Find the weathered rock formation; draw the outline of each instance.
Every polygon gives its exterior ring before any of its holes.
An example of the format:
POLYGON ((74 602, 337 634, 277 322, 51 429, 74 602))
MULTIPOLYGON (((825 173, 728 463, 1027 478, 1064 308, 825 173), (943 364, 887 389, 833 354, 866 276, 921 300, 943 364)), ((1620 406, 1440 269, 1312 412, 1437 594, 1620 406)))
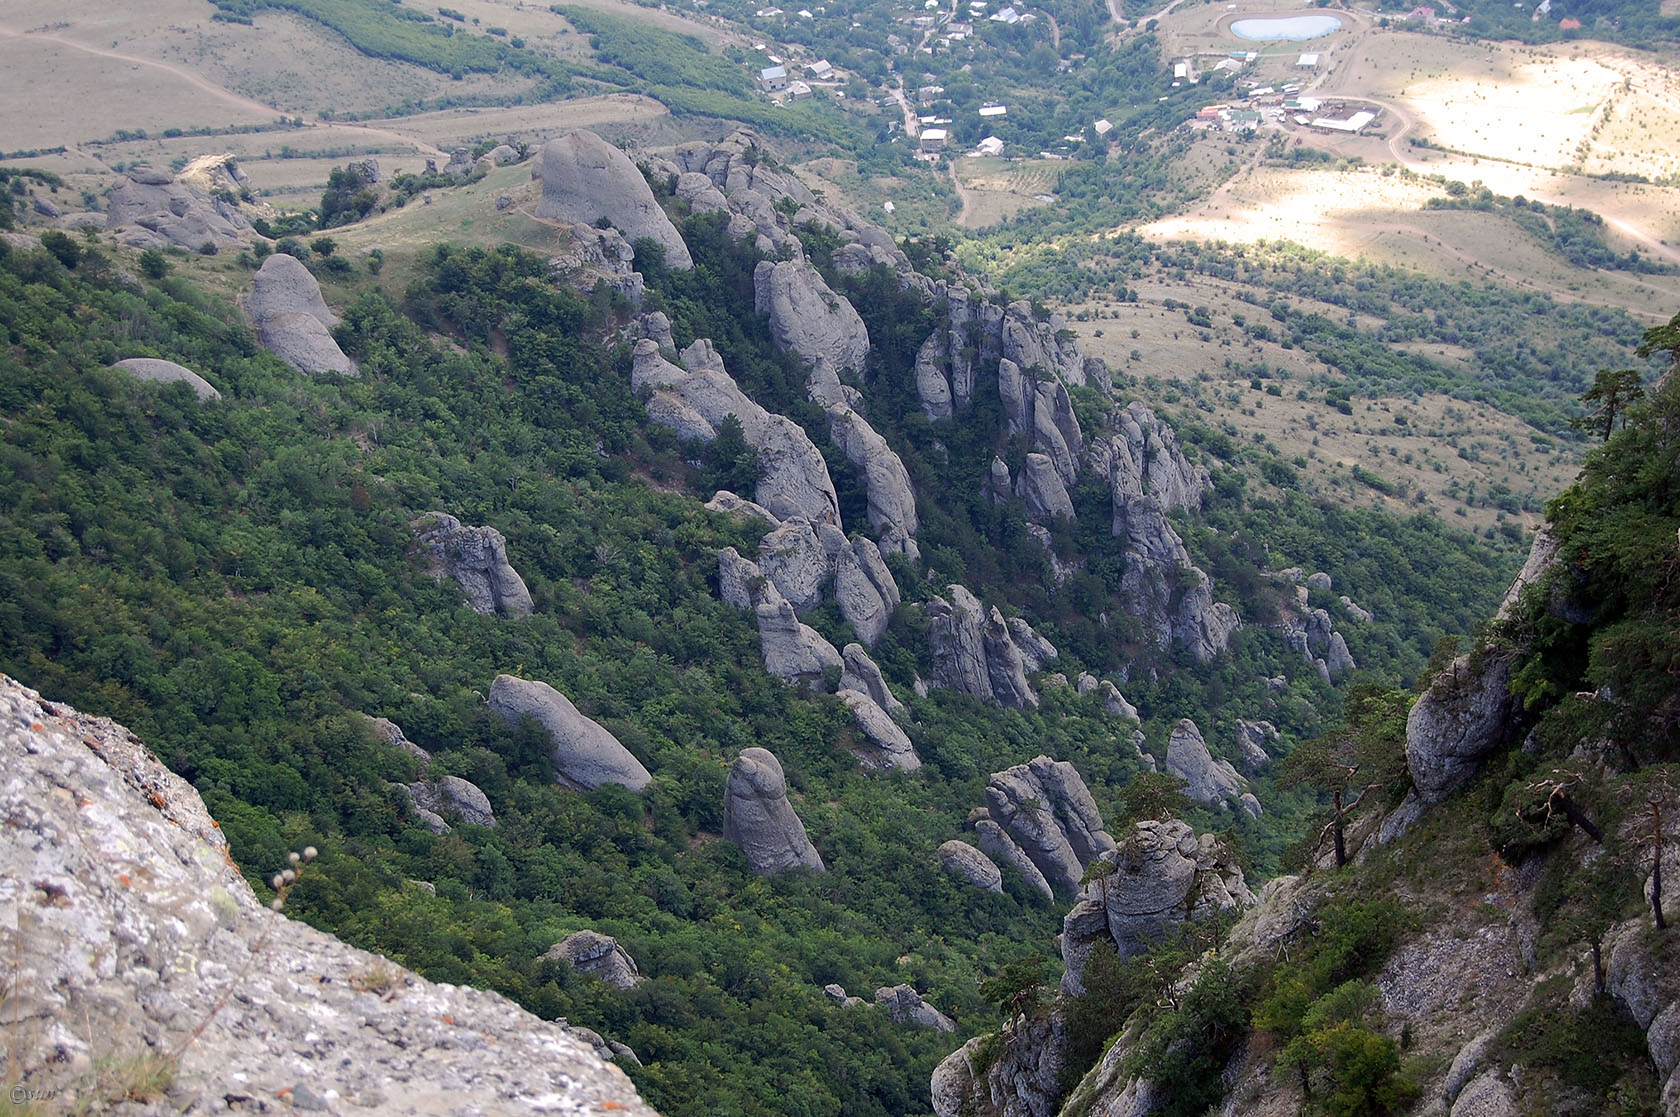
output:
POLYGON ((902 552, 915 559, 920 555, 914 537, 920 525, 907 469, 898 455, 876 431, 850 406, 840 404, 829 407, 829 436, 863 479, 867 501, 867 518, 880 535, 881 547, 888 553, 902 552))
POLYGON ((1069 996, 1080 993, 1084 967, 1094 949, 1111 948, 1125 958, 1144 952, 1186 920, 1198 920, 1256 903, 1234 855, 1210 834, 1198 838, 1187 823, 1173 820, 1140 822, 1118 847, 1102 854, 1081 899, 1064 918, 1062 952, 1066 967, 1061 990, 1069 996))
POLYGON ((1213 758, 1195 721, 1182 718, 1172 729, 1165 761, 1167 770, 1185 781, 1187 795, 1196 801, 1228 808, 1237 804, 1258 818, 1260 811, 1257 803, 1247 796, 1247 782, 1227 760, 1213 758))
POLYGON ((842 649, 843 671, 840 681, 840 688, 858 691, 868 695, 877 705, 888 712, 903 709, 903 705, 892 693, 886 683, 879 667, 860 644, 848 644, 842 649))
POLYGON ((249 226, 235 203, 212 198, 191 186, 175 181, 172 174, 136 166, 110 193, 105 223, 123 245, 140 248, 180 247, 197 252, 208 243, 219 249, 240 247, 249 237, 249 226))
POLYGON ((1122 576, 1122 590, 1131 612, 1141 620, 1157 646, 1164 648, 1177 644, 1188 648, 1198 661, 1206 662, 1225 650, 1231 635, 1241 624, 1231 606, 1213 601, 1210 581, 1205 573, 1194 566, 1178 534, 1167 521, 1160 505, 1151 496, 1142 496, 1114 505, 1113 535, 1123 540, 1127 566, 1122 576))
POLYGON ((1028 453, 1025 464, 1015 488, 1016 493, 1025 503, 1028 516, 1036 522, 1046 522, 1057 519, 1073 519, 1075 511, 1062 477, 1056 469, 1050 457, 1041 453, 1028 453))
POLYGON ((253 278, 252 289, 246 297, 245 309, 256 325, 262 345, 295 369, 304 373, 353 373, 355 368, 329 332, 340 321, 326 305, 314 276, 295 257, 277 252, 266 259, 253 278))
POLYGON ((934 667, 934 683, 991 701, 1012 709, 1038 708, 1039 697, 1026 680, 1026 674, 1055 656, 1055 649, 1023 622, 1018 625, 1006 621, 995 607, 985 611, 971 592, 954 582, 947 587, 951 600, 936 595, 927 602, 928 636, 934 667))
POLYGON ((139 380, 156 383, 184 382, 188 384, 200 400, 218 400, 222 397, 219 391, 198 374, 174 362, 153 358, 135 357, 118 360, 111 366, 139 380))
POLYGON ((630 990, 643 980, 636 962, 613 937, 591 930, 580 930, 554 945, 544 954, 543 958, 564 961, 579 972, 593 977, 611 987, 620 990, 630 990))
POLYGON ((433 758, 428 751, 407 738, 401 727, 389 719, 378 717, 366 717, 366 723, 376 739, 397 747, 424 763, 429 763, 433 758))
POLYGON ((488 697, 488 707, 513 726, 528 714, 546 730, 552 742, 557 783, 584 792, 610 782, 641 792, 652 780, 646 768, 607 730, 577 710, 567 697, 544 682, 527 680, 504 674, 496 677, 488 697))
POLYGON ((1011 1020, 1000 1035, 974 1037, 938 1065, 931 1078, 931 1101, 935 1117, 966 1117, 978 1113, 1006 1117, 1056 1117, 1063 1092, 1061 1079, 1066 1057, 1067 1041, 1064 1017, 1058 1009, 1045 1013, 1011 1020), (982 1058, 985 1051, 994 1053, 991 1059, 982 1058))
POLYGON ((579 290, 589 291, 602 284, 624 296, 634 308, 641 308, 645 291, 645 279, 634 267, 634 248, 616 228, 602 228, 579 222, 571 227, 572 245, 569 251, 549 259, 550 270, 579 290))
POLYGON ((898 1024, 949 1033, 957 1031, 957 1026, 950 1018, 928 1003, 910 985, 902 984, 891 987, 882 987, 876 990, 875 1001, 886 1008, 890 1019, 898 1024))
POLYGON ((1093 441, 1090 457, 1095 468, 1109 479, 1116 509, 1142 496, 1148 496, 1164 511, 1199 509, 1212 485, 1206 468, 1189 463, 1172 428, 1141 403, 1135 401, 1116 413, 1111 421, 1115 431, 1093 441))
MULTIPOLYGON (((1114 841, 1104 829, 1100 813, 1080 775, 1071 764, 1040 756, 1027 763, 991 775, 986 791, 986 815, 974 821, 982 839, 981 849, 998 859, 989 845, 1000 848, 999 836, 1009 839, 1037 869, 1050 888, 1066 896, 1077 896, 1085 869, 1103 853, 1114 848, 1114 841), (988 820, 998 825, 999 832, 982 831, 978 823, 988 820)), ((1001 860, 1014 861, 1007 853, 1001 860)))
POLYGON ((1514 744, 1519 737, 1521 721, 1515 701, 1509 693, 1510 659, 1507 652, 1489 652, 1476 670, 1470 656, 1460 656, 1441 672, 1414 704, 1407 718, 1406 741, 1407 765, 1419 796, 1426 805, 1439 802, 1474 775, 1484 759, 1514 744))
POLYGON ((444 818, 454 816, 464 823, 489 827, 497 825, 489 799, 478 786, 460 777, 445 775, 436 780, 415 782, 405 786, 417 811, 444 818))
POLYGON ((538 1019, 497 994, 429 981, 265 907, 242 878, 196 791, 157 761, 139 740, 107 719, 84 716, 0 677, 0 865, 0 906, 16 916, 0 921, 0 952, 7 960, 7 1030, 14 1043, 8 1079, 57 1110, 108 1105, 88 1067, 177 1051, 173 1080, 153 1107, 173 1113, 276 1106, 281 1097, 327 1110, 381 1115, 466 1110, 488 1114, 528 1114, 538 1098, 556 1112, 616 1112, 651 1117, 623 1072, 604 1064, 570 1028, 538 1019), (374 975, 387 992, 363 992, 374 975))
POLYGON ((753 872, 760 876, 771 876, 800 867, 823 873, 825 866, 788 800, 784 772, 777 758, 766 749, 755 747, 744 749, 733 763, 725 786, 724 837, 741 848, 753 872))
POLYGON ((664 248, 666 264, 675 269, 689 270, 694 264, 685 243, 659 206, 640 171, 625 154, 592 133, 578 130, 547 143, 541 152, 542 197, 535 212, 539 218, 591 225, 605 218, 629 241, 647 237, 664 248))
MULTIPOLYGON (((802 260, 760 261, 754 273, 755 312, 768 315, 772 339, 777 348, 797 353, 814 368, 826 368, 830 373, 864 375, 870 343, 863 321, 851 304, 832 290, 813 266, 802 260)), ((819 402, 830 406, 844 402, 835 393, 812 393, 819 402)))
POLYGON ((488 526, 466 527, 455 517, 441 512, 430 512, 416 521, 419 541, 430 551, 441 575, 452 576, 464 591, 469 608, 482 615, 500 614, 515 617, 530 616, 534 607, 530 594, 522 578, 508 562, 505 539, 499 531, 488 526))
POLYGON ((1027 885, 1047 899, 1054 898, 1054 891, 1042 872, 1027 854, 988 812, 986 808, 976 808, 976 817, 971 819, 980 849, 997 864, 1013 867, 1021 876, 1027 885))
POLYGON ((778 597, 774 600, 768 600, 756 606, 755 612, 765 670, 770 674, 792 684, 803 683, 820 688, 829 669, 841 670, 843 662, 839 652, 813 628, 800 622, 792 605, 778 597))
POLYGON ((995 863, 980 850, 965 842, 953 839, 942 844, 937 851, 938 860, 943 869, 960 877, 974 887, 996 894, 1003 892, 1001 872, 995 863))
POLYGON ((1280 736, 1275 726, 1266 721, 1251 721, 1238 719, 1235 729, 1235 741, 1242 768, 1248 775, 1254 775, 1270 763, 1270 756, 1266 747, 1268 743, 1278 741, 1280 736))
POLYGON ((741 422, 744 438, 757 452, 760 476, 754 499, 779 520, 794 516, 840 526, 838 503, 825 460, 802 429, 790 419, 766 411, 741 391, 708 341, 697 341, 682 353, 683 368, 661 357, 657 341, 646 337, 635 345, 631 384, 635 390, 652 392, 646 408, 650 419, 672 428, 681 438, 712 442, 726 417, 733 415, 741 422))
POLYGON ((864 756, 865 763, 873 767, 894 768, 907 771, 920 768, 922 763, 910 739, 879 704, 867 694, 856 690, 840 689, 837 695, 847 706, 859 728, 873 746, 864 756))

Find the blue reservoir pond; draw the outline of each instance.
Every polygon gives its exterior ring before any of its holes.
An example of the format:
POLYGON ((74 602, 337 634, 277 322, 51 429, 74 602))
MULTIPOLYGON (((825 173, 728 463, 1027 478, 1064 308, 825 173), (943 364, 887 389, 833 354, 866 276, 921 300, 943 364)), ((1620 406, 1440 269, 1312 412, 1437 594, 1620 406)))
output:
POLYGON ((1342 24, 1339 18, 1326 15, 1300 15, 1302 16, 1239 19, 1231 24, 1230 29, 1232 33, 1242 39, 1254 41, 1277 41, 1281 40, 1302 41, 1324 36, 1340 29, 1342 24))

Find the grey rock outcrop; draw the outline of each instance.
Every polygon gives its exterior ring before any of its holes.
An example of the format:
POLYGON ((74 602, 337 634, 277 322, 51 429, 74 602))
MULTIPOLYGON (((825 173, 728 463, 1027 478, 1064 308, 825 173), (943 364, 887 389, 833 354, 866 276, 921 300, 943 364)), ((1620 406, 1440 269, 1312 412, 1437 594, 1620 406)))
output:
POLYGON ((1234 855, 1211 835, 1196 836, 1190 825, 1176 820, 1139 822, 1116 848, 1102 854, 1081 899, 1065 917, 1062 942, 1065 971, 1061 990, 1069 996, 1082 992, 1082 972, 1091 952, 1100 945, 1114 948, 1123 958, 1142 953, 1186 920, 1199 920, 1256 903, 1234 855))
POLYGON ((996 894, 1003 892, 1001 872, 995 863, 980 850, 965 842, 953 839, 942 844, 937 851, 939 863, 944 870, 960 877, 974 887, 996 894))
POLYGON ((1059 653, 1053 644, 1035 631, 1025 619, 1014 616, 1007 621, 1010 638, 1021 655, 1025 669, 1029 672, 1039 672, 1048 664, 1059 658, 1059 653))
POLYGON ((779 519, 762 506, 747 500, 728 490, 719 490, 704 506, 710 511, 725 515, 738 521, 760 520, 774 527, 779 525, 779 519))
POLYGON ((756 564, 742 557, 733 546, 719 551, 719 587, 722 600, 742 611, 753 609, 762 601, 767 600, 765 588, 769 583, 756 564))
POLYGON ((645 289, 645 278, 634 268, 634 248, 616 228, 602 228, 579 222, 571 227, 572 244, 570 250, 549 260, 550 271, 581 291, 591 291, 600 283, 622 295, 637 309, 642 306, 645 289))
POLYGON ((743 750, 732 765, 726 784, 724 814, 724 837, 741 848, 753 872, 760 876, 770 876, 801 867, 822 873, 826 868, 787 798, 785 776, 779 761, 767 750, 755 747, 743 750))
POLYGON ((200 400, 218 400, 222 397, 219 391, 198 374, 174 362, 153 358, 135 357, 118 360, 111 366, 139 380, 156 383, 184 382, 188 384, 200 400))
POLYGON ((1207 470, 1188 461, 1172 428, 1141 403, 1133 402, 1113 416, 1114 433, 1093 441, 1091 459, 1101 474, 1108 477, 1116 508, 1141 496, 1150 496, 1162 510, 1199 509, 1212 484, 1207 470))
POLYGON ((791 684, 822 685, 827 670, 844 668, 840 652, 813 628, 800 622, 792 605, 778 597, 756 605, 755 612, 765 670, 770 674, 791 684))
POLYGON ((860 640, 872 647, 885 633, 900 602, 900 591, 877 546, 872 540, 860 535, 847 542, 837 529, 829 529, 839 540, 830 557, 834 571, 834 595, 842 615, 851 623, 860 640))
POLYGON ((999 1036, 976 1036, 937 1065, 929 1085, 935 1117, 964 1117, 982 1112, 1000 1117, 1055 1117, 1061 1104, 1063 1070, 1066 1060, 1067 1042, 1065 1021, 1060 1010, 1013 1019, 999 1036), (989 1045, 998 1056, 982 1064, 982 1051, 989 1045))
POLYGON ((935 595, 926 604, 929 643, 936 683, 1014 709, 1038 708, 1039 698, 1024 675, 1055 656, 1055 648, 1036 634, 1026 622, 1006 622, 997 608, 986 610, 964 586, 953 583, 947 587, 951 600, 935 595))
POLYGON ((978 600, 964 587, 953 583, 948 588, 951 601, 935 596, 927 603, 928 633, 935 681, 963 693, 986 699, 993 698, 993 693, 987 663, 983 631, 985 618, 978 600))
POLYGON ((872 746, 864 761, 871 766, 911 771, 920 768, 922 763, 909 737, 869 695, 861 691, 842 689, 836 694, 848 707, 858 727, 868 739, 872 746))
POLYGON ((533 611, 534 605, 526 584, 507 560, 505 537, 495 529, 487 526, 465 527, 456 517, 440 512, 430 512, 416 521, 418 539, 431 553, 441 575, 452 576, 466 595, 468 607, 480 615, 529 616, 533 611))
MULTIPOLYGON (((849 373, 864 374, 870 343, 863 321, 851 304, 831 289, 814 267, 802 260, 766 261, 759 262, 754 274, 755 312, 768 315, 772 340, 778 349, 793 351, 814 367, 824 365, 835 374, 849 373)), ((813 396, 826 406, 841 403, 839 398, 823 398, 813 391, 813 396)))
POLYGON ((832 573, 828 555, 811 522, 803 517, 791 517, 762 538, 757 562, 758 570, 775 585, 778 592, 797 610, 812 609, 822 603, 825 584, 832 573))
POLYGON ((215 200, 191 186, 176 182, 171 174, 146 168, 131 168, 124 180, 111 190, 104 224, 123 242, 146 248, 174 246, 197 252, 208 242, 220 249, 240 247, 249 237, 249 226, 235 204, 215 200))
POLYGON ((867 518, 880 534, 881 546, 887 553, 902 552, 915 559, 919 554, 914 538, 919 527, 919 519, 907 470, 899 456, 863 418, 848 405, 830 406, 828 413, 830 438, 862 477, 867 500, 867 518))
POLYGON ((452 815, 464 823, 495 828, 496 820, 490 803, 484 792, 471 782, 457 776, 444 776, 436 780, 415 782, 405 786, 416 808, 446 818, 452 815))
POLYGON ((1485 1071, 1465 1086, 1452 1106, 1450 1113, 1451 1117, 1516 1117, 1524 1111, 1518 1102, 1516 1091, 1496 1067, 1485 1071))
POLYGON ((843 672, 840 681, 840 688, 863 692, 877 705, 888 712, 903 709, 903 704, 893 694, 885 681, 880 669, 860 644, 846 644, 842 651, 843 672))
POLYGON ((1076 513, 1062 478, 1049 456, 1039 453, 1028 453, 1020 478, 1016 484, 1016 491, 1025 503, 1028 516, 1036 522, 1046 522, 1057 519, 1072 519, 1076 513))
POLYGON ((587 791, 607 783, 616 783, 639 793, 652 781, 647 769, 610 732, 577 710, 567 697, 545 683, 502 674, 497 676, 488 695, 488 707, 513 726, 528 714, 546 730, 552 742, 557 782, 574 789, 587 791))
POLYGON ((1270 742, 1277 742, 1280 736, 1275 726, 1266 721, 1252 721, 1238 719, 1235 728, 1235 741, 1242 768, 1249 775, 1255 774, 1270 763, 1271 758, 1266 746, 1270 742))
POLYGON ((754 496, 757 503, 779 520, 802 515, 812 522, 841 525, 835 488, 822 455, 799 426, 787 417, 769 413, 741 391, 708 341, 698 341, 682 353, 683 368, 663 358, 655 341, 646 337, 635 344, 631 387, 652 393, 647 405, 649 419, 674 429, 681 438, 711 442, 729 414, 740 420, 746 442, 756 450, 760 477, 754 496))
POLYGON ((875 1001, 886 1008, 890 1019, 897 1024, 951 1033, 957 1030, 955 1022, 923 999, 911 985, 903 984, 891 987, 882 987, 876 990, 875 1001))
POLYGON ((1039 697, 1026 680, 1026 662, 999 610, 993 607, 989 612, 983 631, 983 644, 988 674, 993 696, 1001 706, 1016 709, 1038 709, 1039 697))
POLYGON ((1111 681, 1103 679, 1097 688, 1105 709, 1110 715, 1124 718, 1136 722, 1141 720, 1138 711, 1123 695, 1111 681))
POLYGON ((914 373, 917 396, 924 415, 931 421, 940 421, 952 418, 954 412, 951 386, 947 376, 946 365, 949 359, 947 331, 936 331, 924 343, 918 353, 914 373))
POLYGON ((275 1099, 301 1082, 335 1111, 376 1116, 471 1109, 488 1115, 528 1114, 532 1099, 548 1098, 556 1112, 618 1111, 634 1117, 652 1117, 623 1073, 601 1062, 571 1028, 535 1018, 497 994, 430 981, 265 907, 243 879, 196 791, 171 773, 122 727, 47 701, 9 679, 0 679, 0 835, 0 901, 19 918, 0 922, 0 949, 7 961, 8 1035, 17 1039, 10 1073, 54 1108, 104 1102, 86 1092, 88 1063, 157 1051, 178 1053, 165 1107, 171 1112, 212 1112, 241 1099, 275 1099), (369 974, 378 974, 390 996, 361 991, 369 974))
POLYGON ((564 961, 579 972, 594 977, 610 987, 623 991, 633 988, 643 980, 636 963, 629 953, 613 937, 588 929, 573 933, 551 947, 543 957, 547 959, 564 961))
POLYGON ((625 154, 592 133, 579 130, 548 142, 541 152, 542 197, 535 212, 539 218, 592 225, 604 217, 630 241, 648 237, 664 249, 667 266, 684 271, 693 267, 691 255, 674 226, 662 211, 640 171, 625 154))
POLYGON ((366 723, 376 739, 400 748, 423 763, 429 763, 433 758, 428 751, 407 738, 401 727, 389 719, 378 717, 365 717, 366 723))
POLYGON ((1028 300, 1017 300, 1006 307, 999 329, 1002 356, 1025 369, 1041 369, 1071 384, 1082 385, 1086 382, 1086 359, 1077 342, 1067 329, 1067 322, 1058 314, 1051 314, 1045 319, 1038 318, 1028 300))
POLYGON ((1127 562, 1120 584, 1129 609, 1141 622, 1159 648, 1177 644, 1190 650, 1199 662, 1207 662, 1225 650, 1240 621, 1233 609, 1225 603, 1213 601, 1211 584, 1206 574, 1194 566, 1180 538, 1153 497, 1146 495, 1114 502, 1113 534, 1122 540, 1127 562))
MULTIPOLYGON (((1104 830, 1100 813, 1081 777, 1071 764, 1040 756, 1027 763, 991 775, 986 791, 988 817, 1002 828, 1039 871, 1049 887, 1066 896, 1078 895, 1084 870, 1101 854, 1114 848, 1114 841, 1104 830)), ((984 841, 981 848, 991 854, 984 841)))
POLYGON ((340 321, 327 307, 314 276, 295 257, 277 252, 266 259, 253 278, 252 288, 245 300, 245 309, 256 325, 261 343, 286 363, 302 373, 353 373, 355 368, 329 332, 340 321))
POLYGON ((1521 725, 1514 700, 1509 692, 1510 661, 1506 652, 1487 653, 1479 670, 1472 670, 1470 656, 1460 656, 1436 678, 1414 704, 1406 721, 1406 763, 1420 797, 1426 805, 1439 802, 1474 775, 1484 759, 1520 740, 1521 725))
MULTIPOLYGON (((1247 791, 1247 782, 1227 760, 1213 758, 1199 729, 1191 719, 1180 719, 1171 732, 1165 762, 1167 770, 1185 781, 1187 795, 1200 802, 1227 807, 1240 800, 1247 791)), ((1258 817, 1257 806, 1253 813, 1258 817)))
POLYGON ((998 362, 998 386, 1010 435, 1023 434, 1029 438, 1033 449, 1047 457, 1064 484, 1072 484, 1078 476, 1078 463, 1084 448, 1083 437, 1065 384, 1054 378, 1038 379, 1006 356, 998 362))
POLYGON ((1027 854, 987 812, 985 808, 979 808, 980 816, 972 822, 980 849, 997 864, 1010 866, 1017 870, 1027 885, 1049 900, 1054 897, 1054 891, 1044 875, 1027 854))

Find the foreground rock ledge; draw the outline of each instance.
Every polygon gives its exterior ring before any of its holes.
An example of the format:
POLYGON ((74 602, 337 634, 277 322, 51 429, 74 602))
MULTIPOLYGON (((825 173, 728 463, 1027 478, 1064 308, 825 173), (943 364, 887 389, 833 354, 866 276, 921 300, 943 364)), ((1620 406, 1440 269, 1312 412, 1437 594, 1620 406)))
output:
POLYGON ((212 1112, 240 1106, 274 1112, 305 1099, 329 1111, 381 1115, 468 1112, 482 1114, 653 1114, 620 1070, 604 1063, 564 1025, 542 1021, 497 994, 432 982, 264 907, 230 861, 221 835, 194 789, 168 771, 130 732, 106 719, 79 715, 0 675, 0 899, 0 955, 7 959, 6 1033, 17 1084, 52 1100, 48 1110, 106 1109, 110 1099, 91 1094, 90 1063, 179 1053, 179 1064, 165 1095, 148 1105, 120 1105, 130 1112, 212 1112))

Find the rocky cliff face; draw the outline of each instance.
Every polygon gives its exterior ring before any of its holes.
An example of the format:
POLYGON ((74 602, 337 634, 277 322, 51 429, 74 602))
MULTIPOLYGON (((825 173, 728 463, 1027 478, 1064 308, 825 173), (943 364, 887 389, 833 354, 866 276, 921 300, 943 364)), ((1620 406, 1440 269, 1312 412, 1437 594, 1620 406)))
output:
POLYGON ((1102 817, 1079 772, 1070 764, 1041 755, 1028 762, 991 775, 986 790, 987 806, 970 818, 981 838, 980 848, 995 859, 1020 868, 1025 862, 1037 871, 1028 877, 1029 882, 1064 896, 1078 895, 1085 870, 1114 846, 1114 839, 1105 831, 1102 817))
POLYGON ((505 537, 491 526, 464 527, 455 516, 433 511, 420 519, 418 539, 432 554, 441 574, 452 576, 464 591, 469 608, 482 615, 501 614, 515 617, 528 616, 533 610, 533 602, 525 583, 508 561, 505 537))
POLYGON ((177 1112, 294 1108, 379 1115, 466 1110, 490 1114, 622 1112, 651 1115, 627 1078, 561 1022, 542 1021, 495 994, 433 983, 264 907, 229 859, 224 839, 194 790, 163 767, 139 740, 109 720, 77 714, 0 675, 0 865, 0 949, 8 960, 6 1004, 10 1084, 62 1111, 177 1112))
POLYGON ((639 169, 620 151, 588 131, 576 131, 546 144, 541 154, 542 197, 536 212, 539 217, 589 225, 605 218, 630 242, 643 237, 652 239, 664 249, 669 267, 684 269, 692 268, 692 259, 679 234, 659 206, 639 169))

